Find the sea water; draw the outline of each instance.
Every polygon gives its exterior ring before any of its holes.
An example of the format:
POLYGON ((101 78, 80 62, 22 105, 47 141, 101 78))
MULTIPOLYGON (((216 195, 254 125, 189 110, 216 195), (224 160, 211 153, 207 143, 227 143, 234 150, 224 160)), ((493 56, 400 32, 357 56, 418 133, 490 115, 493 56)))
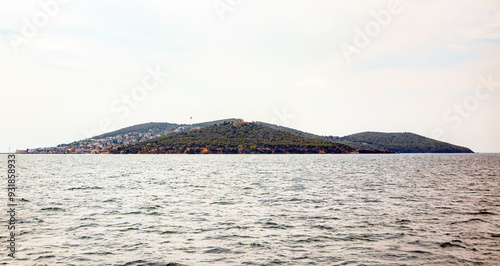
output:
MULTIPOLYGON (((396 265, 500 263, 500 154, 395 154, 391 155, 17 155, 16 260, 7 256, 8 236, 7 189, 1 192, 0 232, 1 242, 0 263, 19 265, 163 265, 170 263, 189 265, 306 265, 396 265)), ((6 177, 7 155, 1 155, 0 170, 6 177)), ((2 187, 7 187, 7 178, 3 179, 2 187)))

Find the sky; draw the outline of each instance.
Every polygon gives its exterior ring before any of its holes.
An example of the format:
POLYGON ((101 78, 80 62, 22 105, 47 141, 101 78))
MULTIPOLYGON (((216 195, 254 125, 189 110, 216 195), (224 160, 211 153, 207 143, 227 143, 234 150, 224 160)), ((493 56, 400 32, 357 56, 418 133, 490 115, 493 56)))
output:
POLYGON ((20 149, 56 146, 136 124, 151 122, 189 123, 191 116, 193 123, 229 118, 269 122, 321 135, 343 136, 363 131, 410 132, 471 148, 474 152, 500 152, 500 2, 496 0, 387 1, 371 0, 334 1, 260 0, 214 0, 152 1, 94 0, 84 1, 58 0, 14 1, 0 0, 0 153, 20 149))

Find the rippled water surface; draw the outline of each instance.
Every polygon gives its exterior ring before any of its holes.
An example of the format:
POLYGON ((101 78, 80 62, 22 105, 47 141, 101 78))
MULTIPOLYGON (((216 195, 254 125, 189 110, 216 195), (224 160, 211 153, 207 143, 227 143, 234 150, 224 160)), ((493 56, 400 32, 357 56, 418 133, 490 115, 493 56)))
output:
MULTIPOLYGON (((0 262, 16 265, 68 265, 163 265, 173 262, 188 265, 265 265, 272 264, 295 265, 336 265, 467 264, 484 263, 488 265, 500 263, 500 154, 436 155, 400 155, 17 155, 19 205, 17 214, 20 220, 17 229, 18 260, 14 261, 6 256, 6 192, 2 192, 1 214, 2 232, 1 236, 2 250, 0 262)), ((7 156, 2 154, 1 171, 6 174, 7 156)))

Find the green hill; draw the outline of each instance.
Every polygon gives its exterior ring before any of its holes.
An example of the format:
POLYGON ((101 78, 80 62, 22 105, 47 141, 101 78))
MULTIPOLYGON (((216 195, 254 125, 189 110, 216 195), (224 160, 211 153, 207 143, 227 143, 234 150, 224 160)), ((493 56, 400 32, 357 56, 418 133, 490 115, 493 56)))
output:
MULTIPOLYGON (((392 133, 366 132, 350 135, 344 137, 322 136, 295 129, 263 122, 253 122, 252 125, 258 126, 297 136, 335 143, 344 144, 357 149, 359 153, 388 153, 389 151, 401 153, 472 153, 470 149, 431 139, 411 133, 392 133)), ((244 120, 236 118, 232 118, 193 124, 153 123, 138 124, 90 138, 59 145, 55 148, 49 149, 50 153, 105 153, 125 145, 132 147, 137 144, 148 143, 153 139, 173 134, 180 133, 216 125, 226 124, 244 120)), ((206 153, 219 152, 224 153, 235 152, 235 147, 231 146, 227 150, 218 146, 219 142, 213 143, 200 143, 212 149, 204 148, 182 149, 182 152, 198 152, 198 149, 206 153)), ((278 153, 301 153, 287 150, 268 148, 249 151, 248 147, 257 145, 251 144, 245 139, 242 145, 248 145, 237 148, 237 152, 248 153, 266 153, 270 151, 278 153)), ((177 149, 164 151, 169 152, 181 153, 180 146, 171 145, 177 149)), ((140 152, 135 148, 129 151, 135 153, 140 152)), ((269 144, 263 140, 257 144, 269 144)), ((39 148, 40 152, 46 152, 46 149, 39 148)), ((195 145, 190 142, 178 144, 183 144, 195 145)), ((267 135, 274 136, 272 133, 267 135)), ((223 136, 230 139, 228 136, 223 136)))
POLYGON ((220 154, 270 154, 305 153, 309 154, 318 153, 349 153, 355 150, 351 147, 343 144, 305 137, 275 129, 254 123, 236 125, 226 122, 224 124, 205 127, 200 129, 183 132, 174 133, 135 144, 117 147, 109 150, 110 153, 168 153, 177 154, 184 153, 199 154, 203 153, 220 154))
POLYGON ((268 123, 257 121, 255 123, 268 127, 282 131, 294 134, 301 136, 318 139, 321 140, 331 141, 334 139, 330 136, 322 136, 306 132, 291 128, 283 126, 268 123))
POLYGON ((339 143, 345 144, 360 150, 366 153, 370 153, 365 150, 377 150, 382 151, 386 150, 401 153, 473 153, 470 149, 458 146, 428 138, 412 133, 392 133, 370 132, 366 132, 349 135, 344 137, 322 136, 282 126, 260 122, 256 123, 279 130, 307 137, 339 143))
POLYGON ((385 149, 400 153, 472 153, 474 152, 465 147, 458 146, 425 137, 412 133, 392 133, 370 132, 363 132, 339 138, 339 139, 333 141, 341 143, 360 149, 385 149))

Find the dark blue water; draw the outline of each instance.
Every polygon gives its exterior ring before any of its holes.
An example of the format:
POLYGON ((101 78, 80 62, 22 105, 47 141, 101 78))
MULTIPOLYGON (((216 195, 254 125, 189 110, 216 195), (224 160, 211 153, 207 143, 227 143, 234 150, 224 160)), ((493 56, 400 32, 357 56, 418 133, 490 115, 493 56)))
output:
MULTIPOLYGON (((2 252, 0 262, 15 265, 163 265, 173 262, 188 265, 267 265, 271 264, 294 265, 347 265, 498 264, 500 259, 500 154, 432 155, 400 155, 17 155, 18 167, 19 218, 16 261, 7 257, 7 229, 2 225, 2 252)), ((6 193, 2 193, 1 224, 7 224, 6 193)), ((1 171, 5 174, 7 155, 2 155, 1 171)))

